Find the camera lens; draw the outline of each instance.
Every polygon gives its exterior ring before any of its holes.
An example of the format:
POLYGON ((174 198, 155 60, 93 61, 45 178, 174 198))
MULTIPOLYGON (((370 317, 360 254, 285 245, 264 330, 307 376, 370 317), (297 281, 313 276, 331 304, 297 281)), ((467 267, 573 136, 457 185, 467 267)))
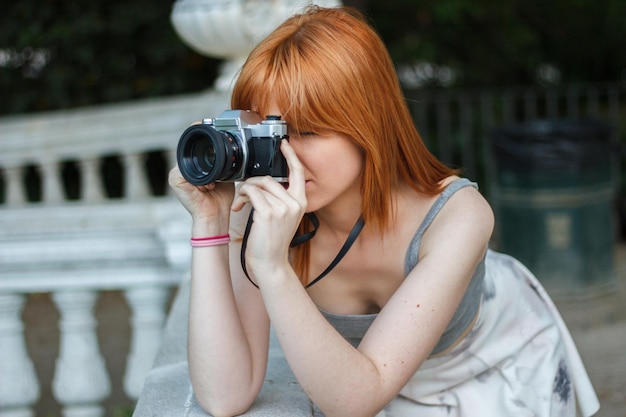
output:
POLYGON ((184 131, 179 141, 177 151, 177 162, 182 175, 188 182, 194 185, 204 185, 217 181, 229 179, 240 163, 239 159, 239 147, 235 138, 227 132, 216 131, 213 127, 203 125, 194 125, 184 131))
POLYGON ((194 172, 200 172, 206 175, 214 169, 216 160, 215 149, 209 141, 196 141, 191 143, 190 156, 191 154, 191 162, 193 165, 194 172))

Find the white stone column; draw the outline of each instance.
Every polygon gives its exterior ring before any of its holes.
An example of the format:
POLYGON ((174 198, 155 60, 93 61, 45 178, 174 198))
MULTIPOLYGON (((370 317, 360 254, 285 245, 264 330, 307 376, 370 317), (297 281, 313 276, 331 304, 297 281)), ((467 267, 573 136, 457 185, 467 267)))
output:
POLYGON ((130 350, 127 360, 127 366, 124 379, 124 386, 126 394, 131 398, 137 400, 143 388, 144 381, 152 366, 161 343, 161 338, 166 316, 166 304, 170 289, 156 285, 155 287, 142 287, 132 288, 125 291, 125 297, 132 311, 131 326, 132 334, 130 350))
POLYGON ((94 291, 68 291, 53 293, 53 299, 60 313, 60 348, 53 380, 53 392, 55 397, 63 407, 63 417, 100 417, 104 416, 104 410, 99 403, 110 395, 110 383, 103 356, 100 354, 96 331, 96 322, 93 312, 98 293, 94 291))
POLYGON ((49 204, 54 204, 62 202, 64 199, 64 193, 61 180, 60 165, 58 161, 54 162, 50 161, 43 161, 39 167, 39 171, 42 179, 42 201, 49 204))
POLYGON ((4 167, 5 183, 7 188, 6 191, 6 201, 7 205, 12 207, 21 205, 26 202, 26 191, 24 186, 22 174, 23 170, 21 166, 8 166, 4 167))
MULTIPOLYGON (((170 171, 170 170, 176 167, 177 165, 177 151, 176 149, 172 149, 170 150, 166 150, 164 153, 166 159, 168 170, 168 176, 170 171)), ((166 195, 174 195, 174 192, 168 182, 166 190, 166 195)))
POLYGON ((23 334, 24 327, 21 318, 21 313, 27 296, 20 294, 0 294, 0 417, 30 417, 34 415, 31 408, 39 398, 39 384, 32 360, 29 358, 23 334))
POLYGON ((147 180, 143 162, 144 162, 144 154, 127 154, 123 156, 123 161, 125 168, 125 198, 128 199, 136 200, 148 197, 150 194, 149 189, 149 185, 147 180))
POLYGON ((88 202, 99 202, 105 199, 105 195, 102 182, 100 178, 99 167, 99 159, 94 157, 83 159, 79 162, 81 171, 81 200, 88 202))

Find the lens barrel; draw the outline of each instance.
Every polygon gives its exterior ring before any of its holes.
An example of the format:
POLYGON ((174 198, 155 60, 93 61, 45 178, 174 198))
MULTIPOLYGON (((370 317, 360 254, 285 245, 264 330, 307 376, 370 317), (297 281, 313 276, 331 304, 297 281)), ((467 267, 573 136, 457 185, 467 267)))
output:
POLYGON ((184 131, 179 141, 177 149, 177 161, 180 172, 187 181, 194 185, 204 185, 218 181, 224 181, 231 178, 241 165, 239 144, 234 136, 227 132, 217 130, 210 126, 202 124, 191 126, 184 131))

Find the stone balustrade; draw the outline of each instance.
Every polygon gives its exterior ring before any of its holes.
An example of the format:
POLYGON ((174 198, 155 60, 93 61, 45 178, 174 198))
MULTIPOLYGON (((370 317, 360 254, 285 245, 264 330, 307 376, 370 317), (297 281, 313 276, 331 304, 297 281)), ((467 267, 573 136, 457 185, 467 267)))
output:
MULTIPOLYGON (((190 280, 184 279, 174 300, 165 328, 160 349, 155 359, 153 368, 147 376, 144 389, 134 410, 133 417, 176 416, 199 417, 212 417, 199 405, 190 381, 187 358, 187 338, 190 280)), ((248 417, 323 417, 323 414, 302 389, 289 366, 275 334, 271 330, 267 371, 264 383, 258 397, 251 408, 242 415, 248 417)))
POLYGON ((52 392, 66 417, 104 416, 102 402, 109 396, 112 384, 98 343, 94 310, 100 291, 121 290, 130 309, 131 338, 124 378, 124 391, 131 400, 138 398, 159 346, 169 298, 172 290, 188 267, 190 218, 180 204, 167 190, 166 179, 169 168, 175 164, 175 149, 180 134, 191 122, 220 113, 228 106, 228 95, 211 91, 192 95, 47 113, 0 118, 0 416, 32 416, 34 405, 39 401, 41 386, 26 345, 21 314, 29 293, 49 293, 59 313, 60 344, 52 384, 52 392))

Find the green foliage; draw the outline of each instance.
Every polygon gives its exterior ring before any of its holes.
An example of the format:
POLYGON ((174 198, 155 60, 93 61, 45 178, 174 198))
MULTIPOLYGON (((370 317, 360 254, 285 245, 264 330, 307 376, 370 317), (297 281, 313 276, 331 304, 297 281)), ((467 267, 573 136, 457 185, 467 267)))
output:
POLYGON ((185 46, 174 32, 169 20, 171 3, 145 0, 91 0, 87 2, 77 2, 73 0, 24 0, 3 5, 3 23, 0 27, 0 89, 4 98, 0 102, 0 114, 63 108, 202 90, 213 85, 218 61, 200 56, 185 46))
MULTIPOLYGON (((21 0, 3 5, 3 21, 0 29, 0 114, 46 110, 197 91, 210 87, 215 79, 219 62, 199 55, 186 47, 174 32, 169 19, 172 3, 147 0, 94 0, 79 2, 72 0, 21 0)), ((364 11, 381 34, 397 65, 425 63, 452 70, 456 77, 453 84, 465 86, 485 86, 538 83, 559 83, 625 80, 626 73, 626 0, 344 0, 344 4, 356 6, 364 11), (542 68, 552 71, 551 76, 538 76, 542 68)))
POLYGON ((128 406, 120 406, 116 408, 115 408, 112 413, 112 417, 130 417, 132 416, 134 411, 134 407, 128 406))
POLYGON ((369 0, 366 10, 389 47, 392 56, 398 64, 425 61, 452 68, 459 77, 458 82, 464 85, 524 84, 537 82, 537 70, 547 64, 560 71, 560 82, 614 81, 626 77, 626 2, 622 0, 441 0, 369 0))

